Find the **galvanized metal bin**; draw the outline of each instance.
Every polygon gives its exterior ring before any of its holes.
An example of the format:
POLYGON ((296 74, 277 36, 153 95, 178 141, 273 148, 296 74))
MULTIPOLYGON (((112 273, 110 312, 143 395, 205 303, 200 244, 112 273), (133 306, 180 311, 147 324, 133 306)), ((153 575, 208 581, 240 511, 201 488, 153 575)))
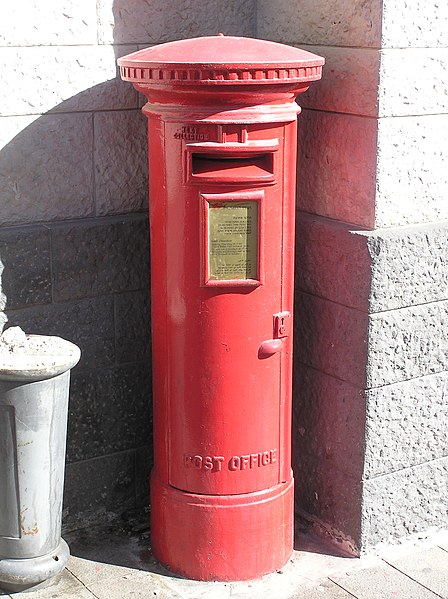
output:
POLYGON ((75 345, 58 337, 30 336, 18 347, 13 345, 0 349, 0 588, 9 591, 20 591, 41 583, 62 571, 69 556, 69 548, 61 536, 61 524, 70 370, 80 359, 80 349, 75 345))

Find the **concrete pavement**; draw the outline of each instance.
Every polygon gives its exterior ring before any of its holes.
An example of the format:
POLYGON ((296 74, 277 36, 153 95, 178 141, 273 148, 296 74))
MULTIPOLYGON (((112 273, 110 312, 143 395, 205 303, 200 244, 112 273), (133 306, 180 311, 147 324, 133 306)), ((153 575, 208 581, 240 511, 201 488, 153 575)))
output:
POLYGON ((334 546, 326 544, 312 534, 302 531, 297 534, 297 547, 287 565, 280 571, 251 582, 237 583, 206 583, 187 580, 174 576, 155 562, 149 548, 149 532, 141 521, 130 521, 126 525, 111 524, 105 528, 84 530, 64 535, 70 546, 72 555, 63 573, 45 587, 29 593, 17 593, 6 597, 34 599, 248 599, 391 599, 448 599, 448 531, 443 531, 397 546, 384 548, 376 554, 358 559, 337 555, 334 546))

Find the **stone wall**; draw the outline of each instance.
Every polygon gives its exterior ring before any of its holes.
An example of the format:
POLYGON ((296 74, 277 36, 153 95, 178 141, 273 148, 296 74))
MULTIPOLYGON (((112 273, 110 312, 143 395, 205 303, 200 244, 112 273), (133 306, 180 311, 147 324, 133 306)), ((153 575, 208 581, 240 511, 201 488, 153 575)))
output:
POLYGON ((434 0, 405 3, 394 0, 231 0, 226 2, 190 0, 63 0, 3 7, 0 25, 0 317, 33 333, 58 334, 79 344, 84 355, 72 376, 64 520, 66 528, 74 528, 147 504, 151 455, 150 354, 149 334, 146 125, 137 93, 116 78, 116 57, 149 45, 180 38, 218 33, 254 36, 300 46, 327 57, 324 78, 301 97, 298 191, 297 295, 294 440, 298 510, 356 553, 384 540, 447 524, 446 504, 448 459, 446 418, 448 385, 447 310, 447 170, 448 104, 445 95, 448 11, 434 0))
POLYGON ((22 326, 27 332, 59 335, 81 346, 82 362, 72 371, 64 515, 65 529, 73 529, 148 504, 148 477, 151 460, 151 399, 146 121, 140 110, 142 100, 130 85, 117 79, 116 58, 149 45, 180 38, 216 34, 221 29, 230 34, 254 36, 254 0, 193 2, 185 0, 62 0, 58 2, 28 2, 26 8, 13 2, 3 7, 0 22, 0 306, 2 323, 22 326))
POLYGON ((448 207, 447 188, 448 105, 444 83, 448 61, 448 48, 443 32, 448 23, 448 11, 436 2, 403 3, 387 0, 370 2, 261 0, 258 5, 258 35, 309 49, 326 57, 323 81, 301 97, 298 185, 297 295, 295 373, 295 451, 297 508, 353 553, 385 541, 448 523, 446 503, 448 476, 447 414, 448 366, 448 311, 447 260, 448 207))

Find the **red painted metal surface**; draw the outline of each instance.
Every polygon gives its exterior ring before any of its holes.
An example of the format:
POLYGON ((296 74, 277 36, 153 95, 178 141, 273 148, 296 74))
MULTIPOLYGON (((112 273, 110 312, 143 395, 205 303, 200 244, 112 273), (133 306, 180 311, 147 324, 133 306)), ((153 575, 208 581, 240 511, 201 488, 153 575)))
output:
POLYGON ((121 75, 146 95, 148 102, 143 109, 149 121, 149 138, 154 418, 154 468, 151 481, 152 545, 155 556, 167 567, 187 577, 204 580, 240 580, 254 578, 282 567, 291 554, 293 539, 293 483, 290 459, 293 279, 295 192, 297 94, 307 89, 309 82, 320 78, 323 58, 273 42, 218 36, 173 42, 140 51, 120 59, 121 75))

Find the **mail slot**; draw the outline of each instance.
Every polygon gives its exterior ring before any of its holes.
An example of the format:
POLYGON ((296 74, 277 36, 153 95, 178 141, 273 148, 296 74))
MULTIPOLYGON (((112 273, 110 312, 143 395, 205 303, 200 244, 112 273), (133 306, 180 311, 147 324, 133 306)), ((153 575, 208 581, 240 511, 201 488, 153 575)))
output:
POLYGON ((284 566, 293 547, 293 480, 291 468, 291 406, 293 273, 295 194, 297 95, 321 76, 323 59, 307 52, 272 42, 221 35, 173 42, 142 50, 120 59, 121 76, 146 95, 148 101, 143 109, 149 124, 150 202, 154 416, 154 467, 151 478, 151 522, 153 554, 168 568, 187 577, 204 580, 239 580, 255 578, 284 566))
POLYGON ((191 176, 191 181, 198 180, 211 183, 266 183, 275 181, 275 156, 278 150, 278 140, 270 140, 265 143, 240 143, 234 144, 230 143, 222 144, 205 143, 201 144, 187 144, 187 148, 190 152, 189 169, 191 176))
POLYGON ((273 166, 273 158, 272 154, 257 155, 240 158, 229 156, 198 154, 192 154, 192 163, 191 167, 192 178, 210 182, 247 182, 272 181, 274 177, 273 166))

